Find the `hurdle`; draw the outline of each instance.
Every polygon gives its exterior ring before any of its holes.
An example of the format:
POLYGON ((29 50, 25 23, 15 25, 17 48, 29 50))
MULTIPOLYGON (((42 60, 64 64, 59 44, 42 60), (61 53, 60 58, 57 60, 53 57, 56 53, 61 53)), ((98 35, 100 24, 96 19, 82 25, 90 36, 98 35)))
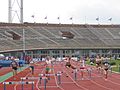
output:
POLYGON ((88 74, 88 78, 91 79, 92 75, 92 68, 88 68, 87 70, 88 74))
POLYGON ((62 75, 60 71, 58 71, 57 74, 39 74, 40 78, 40 85, 43 79, 44 81, 44 90, 46 90, 47 84, 47 78, 48 80, 47 76, 57 76, 57 83, 60 84, 61 84, 61 75, 62 75))
POLYGON ((58 71, 57 74, 39 74, 40 78, 40 84, 42 79, 44 80, 45 79, 41 77, 53 76, 57 76, 57 83, 60 84, 61 84, 61 78, 62 72, 60 71, 58 71))
POLYGON ((17 84, 21 84, 22 86, 21 85, 22 90, 24 90, 24 86, 22 85, 27 84, 31 84, 32 86, 31 90, 34 90, 34 82, 26 82, 21 81, 17 82, 3 82, 4 85, 4 89, 2 90, 7 90, 6 87, 6 85, 10 84, 8 85, 12 84, 10 85, 17 84))
MULTIPOLYGON (((61 84, 61 77, 62 73, 63 72, 59 71, 55 74, 39 74, 39 77, 23 77, 21 78, 22 82, 25 80, 39 80, 40 85, 43 79, 44 83, 44 90, 46 90, 47 84, 47 78, 48 80, 47 76, 57 76, 57 83, 60 84, 61 84)), ((23 85, 22 86, 23 88, 23 85)), ((22 90, 23 90, 23 89, 22 88, 22 90)))
MULTIPOLYGON (((88 77, 88 79, 91 79, 92 75, 92 69, 90 68, 89 68, 84 71, 87 71, 88 77)), ((79 70, 75 69, 73 72, 73 74, 74 72, 73 77, 76 82, 77 78, 77 74, 79 70)))

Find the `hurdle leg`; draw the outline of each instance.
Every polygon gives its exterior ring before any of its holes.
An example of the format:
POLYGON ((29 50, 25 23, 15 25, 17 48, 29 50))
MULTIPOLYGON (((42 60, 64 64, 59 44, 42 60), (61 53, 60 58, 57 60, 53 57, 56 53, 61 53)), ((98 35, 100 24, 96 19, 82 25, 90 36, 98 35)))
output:
POLYGON ((34 83, 32 81, 32 90, 34 90, 34 83))
POLYGON ((81 70, 81 78, 83 81, 83 70, 81 70))
POLYGON ((4 90, 6 90, 6 84, 4 82, 4 90))
MULTIPOLYGON (((24 90, 24 86, 22 82, 21 86, 22 90, 24 90)), ((22 81, 23 83, 23 78, 22 81)))
POLYGON ((39 83, 41 84, 42 79, 41 75, 40 78, 39 83))
POLYGON ((24 90, 24 85, 22 83, 21 86, 22 90, 24 90))
POLYGON ((77 78, 77 73, 78 72, 74 71, 74 79, 76 82, 77 78))
POLYGON ((91 78, 91 70, 88 70, 88 76, 90 80, 91 78))
POLYGON ((44 78, 44 90, 46 90, 46 86, 47 80, 48 79, 44 78))
POLYGON ((61 78, 60 74, 57 75, 58 79, 58 84, 61 84, 61 78))

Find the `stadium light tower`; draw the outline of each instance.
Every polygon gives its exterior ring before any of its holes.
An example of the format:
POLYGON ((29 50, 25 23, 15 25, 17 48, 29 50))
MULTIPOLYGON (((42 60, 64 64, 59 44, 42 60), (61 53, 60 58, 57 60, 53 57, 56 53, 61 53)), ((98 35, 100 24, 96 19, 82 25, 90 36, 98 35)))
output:
POLYGON ((14 18, 16 17, 14 16, 17 16, 17 20, 18 19, 20 23, 23 23, 23 0, 8 0, 8 5, 9 3, 8 8, 8 22, 11 23, 12 23, 14 18))

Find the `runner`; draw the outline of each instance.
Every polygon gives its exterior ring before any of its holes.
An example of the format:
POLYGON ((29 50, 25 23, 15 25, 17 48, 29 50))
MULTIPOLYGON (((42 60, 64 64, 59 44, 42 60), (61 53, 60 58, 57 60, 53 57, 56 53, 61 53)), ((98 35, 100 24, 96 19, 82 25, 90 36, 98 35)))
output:
POLYGON ((80 63, 80 67, 81 77, 82 81, 84 79, 84 75, 85 63, 85 59, 82 57, 81 56, 80 63))
POLYGON ((48 76, 49 73, 50 75, 51 71, 51 70, 49 66, 47 65, 46 64, 45 74, 46 74, 48 75, 46 76, 48 80, 50 80, 50 76, 48 76))
POLYGON ((96 67, 99 74, 102 68, 101 61, 102 61, 100 56, 98 54, 96 57, 96 67))
POLYGON ((66 57, 66 59, 64 59, 66 62, 65 67, 68 68, 76 69, 73 65, 72 66, 70 60, 71 62, 71 58, 70 57, 66 57))
MULTIPOLYGON (((54 68, 50 65, 53 63, 50 62, 52 62, 50 57, 48 56, 46 59, 46 63, 45 74, 50 74, 51 72, 51 68, 54 68)), ((48 81, 49 79, 50 81, 50 76, 46 76, 48 81)))
POLYGON ((32 60, 30 63, 29 69, 30 67, 30 72, 31 72, 33 76, 34 74, 34 62, 32 60))
POLYGON ((109 65, 108 63, 104 63, 104 69, 105 79, 106 81, 108 77, 108 73, 109 65))
MULTIPOLYGON (((16 74, 17 75, 18 63, 14 60, 12 60, 11 65, 13 72, 13 78, 16 74)), ((14 77, 14 79, 15 79, 15 78, 14 77)))

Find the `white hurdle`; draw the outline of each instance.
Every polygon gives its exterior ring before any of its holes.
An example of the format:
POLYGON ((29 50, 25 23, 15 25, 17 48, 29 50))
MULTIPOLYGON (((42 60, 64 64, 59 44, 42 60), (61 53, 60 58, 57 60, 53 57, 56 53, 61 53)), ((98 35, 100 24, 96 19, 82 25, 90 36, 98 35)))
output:
POLYGON ((32 86, 31 90, 34 90, 34 82, 28 82, 20 81, 16 82, 18 81, 14 82, 13 81, 11 82, 3 82, 4 86, 4 90, 6 90, 6 85, 10 84, 9 85, 17 84, 21 84, 22 86, 22 90, 24 90, 24 89, 23 85, 26 84, 31 84, 32 86))

